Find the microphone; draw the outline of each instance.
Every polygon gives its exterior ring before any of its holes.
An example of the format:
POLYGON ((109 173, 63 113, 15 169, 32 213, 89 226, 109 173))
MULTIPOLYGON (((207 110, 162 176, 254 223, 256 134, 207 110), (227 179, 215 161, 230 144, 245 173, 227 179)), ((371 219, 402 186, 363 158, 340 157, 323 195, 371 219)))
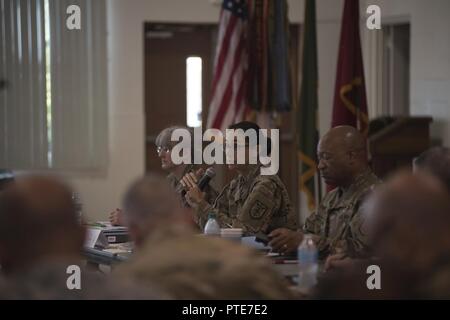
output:
MULTIPOLYGON (((202 191, 204 191, 204 190, 211 180, 215 177, 216 173, 214 169, 211 167, 209 167, 204 174, 199 180, 197 183, 198 188, 202 191)), ((181 194, 183 197, 185 196, 187 192, 184 188, 181 192, 181 194)))
POLYGON ((200 190, 203 191, 209 183, 215 176, 216 175, 215 170, 211 167, 209 167, 206 171, 205 173, 200 179, 197 184, 200 190))

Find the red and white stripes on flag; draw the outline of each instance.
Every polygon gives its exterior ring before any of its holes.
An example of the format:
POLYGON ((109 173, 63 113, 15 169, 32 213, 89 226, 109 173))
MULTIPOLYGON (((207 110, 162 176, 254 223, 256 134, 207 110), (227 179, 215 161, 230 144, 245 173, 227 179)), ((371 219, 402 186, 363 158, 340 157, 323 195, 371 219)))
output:
POLYGON ((246 36, 247 32, 247 2, 243 0, 224 0, 220 16, 218 40, 214 64, 214 74, 211 98, 207 123, 207 128, 215 128, 224 131, 230 124, 244 120, 245 115, 248 108, 246 94, 246 80, 248 76, 248 60, 246 36))

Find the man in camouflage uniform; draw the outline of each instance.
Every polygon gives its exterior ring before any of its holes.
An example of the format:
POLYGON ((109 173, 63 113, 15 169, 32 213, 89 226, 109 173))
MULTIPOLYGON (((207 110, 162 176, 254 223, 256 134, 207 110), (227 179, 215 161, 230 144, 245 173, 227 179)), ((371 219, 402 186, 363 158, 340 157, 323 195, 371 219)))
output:
POLYGON ((346 268, 335 269, 320 282, 315 298, 325 299, 450 299, 450 232, 450 200, 447 191, 437 178, 422 172, 415 174, 400 172, 391 178, 371 194, 364 213, 367 217, 364 228, 368 234, 368 238, 372 251, 373 258, 369 260, 360 260, 346 268), (381 288, 377 290, 368 290, 367 285, 367 268, 370 264, 380 266, 381 274, 381 288))
MULTIPOLYGON (((221 228, 242 228, 245 235, 252 235, 260 233, 267 234, 278 228, 288 228, 294 230, 298 227, 298 217, 294 212, 285 186, 277 175, 260 175, 261 164, 229 164, 228 169, 238 171, 238 176, 225 187, 212 205, 205 201, 202 194, 197 188, 195 175, 186 175, 182 181, 189 190, 186 197, 195 211, 196 220, 203 225, 206 221, 209 213, 214 212, 221 228)), ((230 129, 242 129, 244 133, 248 130, 254 130, 258 133, 259 128, 256 124, 249 122, 241 122, 230 127, 230 129)), ((244 144, 247 155, 250 149, 257 147, 244 144)))
POLYGON ((136 245, 136 252, 129 261, 117 267, 113 273, 125 279, 130 279, 141 284, 159 288, 178 299, 286 299, 292 297, 283 278, 275 271, 268 260, 251 249, 221 238, 213 238, 195 234, 189 217, 190 213, 177 202, 173 200, 173 194, 162 177, 150 175, 133 184, 126 194, 124 200, 124 214, 130 234, 136 245))
POLYGON ((367 252, 367 237, 361 228, 363 221, 361 213, 361 207, 365 197, 379 181, 369 168, 368 164, 365 139, 355 128, 348 126, 340 126, 330 130, 320 141, 318 145, 319 170, 326 183, 337 187, 324 197, 316 211, 308 217, 302 230, 295 232, 283 229, 274 230, 269 236, 273 238, 270 244, 275 250, 285 253, 294 251, 303 239, 303 234, 308 233, 312 234, 319 251, 319 257, 323 259, 332 254, 338 260, 348 257, 364 256, 367 252))

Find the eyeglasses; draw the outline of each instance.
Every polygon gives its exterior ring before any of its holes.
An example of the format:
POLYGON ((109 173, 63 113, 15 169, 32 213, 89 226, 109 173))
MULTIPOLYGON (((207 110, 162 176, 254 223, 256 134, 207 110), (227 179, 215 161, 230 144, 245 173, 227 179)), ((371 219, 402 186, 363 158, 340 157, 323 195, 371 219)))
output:
POLYGON ((162 152, 167 153, 172 149, 170 148, 165 146, 165 147, 158 146, 156 149, 157 154, 160 154, 162 152))

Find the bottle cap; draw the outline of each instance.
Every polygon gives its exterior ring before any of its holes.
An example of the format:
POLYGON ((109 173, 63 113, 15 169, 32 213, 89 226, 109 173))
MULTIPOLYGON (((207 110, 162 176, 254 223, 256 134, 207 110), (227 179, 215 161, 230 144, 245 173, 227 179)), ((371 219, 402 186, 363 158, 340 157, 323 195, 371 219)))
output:
POLYGON ((214 212, 210 212, 208 215, 208 219, 215 219, 216 218, 216 214, 214 212))

